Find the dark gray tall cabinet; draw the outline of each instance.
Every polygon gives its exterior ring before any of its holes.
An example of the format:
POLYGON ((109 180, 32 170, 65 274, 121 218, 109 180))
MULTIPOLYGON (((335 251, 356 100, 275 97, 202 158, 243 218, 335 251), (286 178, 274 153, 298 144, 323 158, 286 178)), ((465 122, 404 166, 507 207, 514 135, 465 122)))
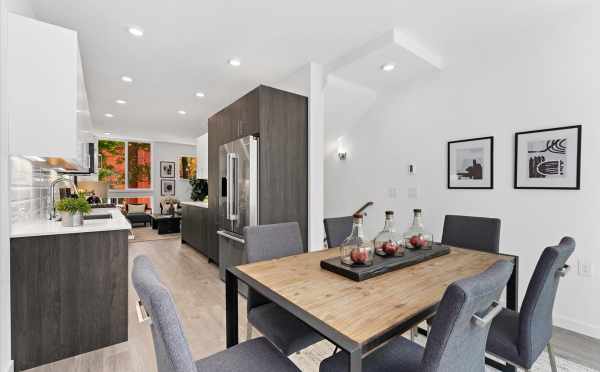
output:
POLYGON ((218 262, 218 251, 217 224, 219 189, 220 185, 218 149, 220 145, 248 135, 256 135, 260 136, 259 185, 259 223, 264 224, 297 221, 300 225, 306 251, 308 220, 308 98, 300 95, 261 85, 208 119, 209 207, 209 255, 212 260, 218 262))

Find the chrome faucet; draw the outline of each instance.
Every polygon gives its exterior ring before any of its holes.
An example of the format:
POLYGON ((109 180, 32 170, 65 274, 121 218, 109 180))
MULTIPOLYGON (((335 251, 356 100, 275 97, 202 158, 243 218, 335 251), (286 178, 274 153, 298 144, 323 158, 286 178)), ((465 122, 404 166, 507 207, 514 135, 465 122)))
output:
POLYGON ((55 201, 55 186, 60 183, 68 183, 75 191, 75 195, 79 195, 78 189, 74 182, 70 179, 65 177, 59 177, 51 183, 49 188, 50 192, 50 198, 51 206, 49 220, 57 220, 57 217, 55 201))

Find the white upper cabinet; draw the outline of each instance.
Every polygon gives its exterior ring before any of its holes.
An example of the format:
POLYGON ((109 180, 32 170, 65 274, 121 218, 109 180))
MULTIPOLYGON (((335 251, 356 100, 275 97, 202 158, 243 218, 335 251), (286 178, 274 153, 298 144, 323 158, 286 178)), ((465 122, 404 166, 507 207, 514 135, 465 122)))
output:
POLYGON ((9 116, 10 150, 11 154, 25 156, 54 157, 74 160, 81 159, 81 142, 79 138, 79 128, 77 115, 79 54, 77 32, 10 13, 8 14, 7 87, 9 116))

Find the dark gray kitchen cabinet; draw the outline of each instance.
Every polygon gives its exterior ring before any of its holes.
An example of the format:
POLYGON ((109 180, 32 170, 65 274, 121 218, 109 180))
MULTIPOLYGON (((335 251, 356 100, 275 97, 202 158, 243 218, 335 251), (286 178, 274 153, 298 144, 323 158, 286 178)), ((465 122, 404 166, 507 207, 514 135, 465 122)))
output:
POLYGON ((217 250, 209 246, 208 233, 209 212, 207 208, 198 206, 186 205, 182 205, 181 232, 182 241, 207 257, 211 261, 218 262, 215 258, 218 254, 217 250))
MULTIPOLYGON (((259 86, 208 119, 209 207, 208 241, 211 247, 218 247, 217 229, 218 205, 220 185, 219 164, 219 146, 239 138, 255 134, 260 138, 259 163, 259 224, 266 224, 295 221, 300 224, 306 251, 308 220, 308 98, 300 95, 265 86, 259 86)), ((230 257, 226 253, 220 257, 230 257)))
POLYGON ((128 337, 128 230, 120 230, 17 238, 11 239, 10 255, 11 265, 11 322, 12 356, 15 362, 15 371, 27 369, 126 341, 128 337))

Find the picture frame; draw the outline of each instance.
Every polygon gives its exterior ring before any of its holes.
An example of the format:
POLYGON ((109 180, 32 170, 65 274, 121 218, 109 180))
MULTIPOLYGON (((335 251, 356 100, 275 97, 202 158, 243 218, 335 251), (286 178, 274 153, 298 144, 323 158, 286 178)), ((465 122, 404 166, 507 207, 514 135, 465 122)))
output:
POLYGON ((175 178, 175 168, 176 164, 175 162, 165 161, 160 161, 160 177, 163 178, 175 178))
POLYGON ((174 196, 176 195, 175 184, 176 183, 174 179, 161 179, 161 196, 174 196))
POLYGON ((581 179, 581 157, 582 125, 577 125, 519 132, 515 133, 514 152, 514 189, 543 189, 566 190, 579 190, 581 179))
POLYGON ((179 178, 187 180, 197 177, 197 160, 196 156, 180 156, 179 159, 179 178))
POLYGON ((494 185, 494 137, 492 136, 474 138, 450 141, 447 144, 447 189, 493 189, 494 185))

